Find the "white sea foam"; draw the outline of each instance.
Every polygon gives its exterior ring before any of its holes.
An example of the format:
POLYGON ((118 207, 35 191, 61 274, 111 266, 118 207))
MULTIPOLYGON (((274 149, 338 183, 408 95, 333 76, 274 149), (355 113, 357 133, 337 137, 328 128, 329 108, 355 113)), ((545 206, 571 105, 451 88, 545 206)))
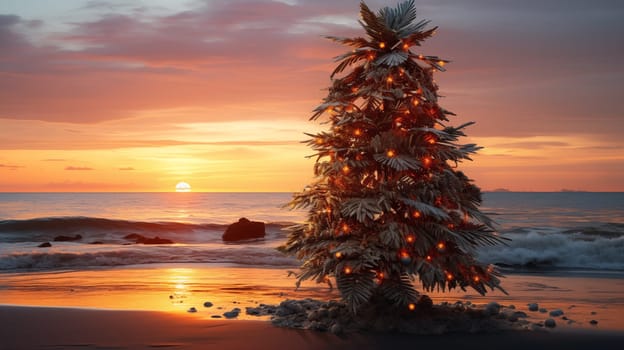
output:
POLYGON ((500 246, 483 248, 479 250, 479 259, 485 262, 520 267, 533 267, 538 268, 543 267, 624 270, 624 236, 608 237, 601 235, 591 235, 580 233, 564 233, 560 230, 552 229, 536 229, 526 233, 512 233, 504 235, 513 240, 506 246, 500 246))

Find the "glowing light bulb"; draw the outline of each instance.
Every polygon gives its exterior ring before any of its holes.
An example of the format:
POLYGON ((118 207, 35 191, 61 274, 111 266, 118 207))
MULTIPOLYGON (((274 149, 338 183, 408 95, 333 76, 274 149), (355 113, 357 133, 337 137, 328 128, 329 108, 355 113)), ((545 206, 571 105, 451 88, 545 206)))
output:
POLYGON ((394 119, 394 122, 397 127, 400 127, 402 124, 402 118, 400 117, 398 117, 394 119))
POLYGON ((392 76, 388 76, 386 80, 388 84, 389 83, 392 83, 393 81, 393 80, 392 76))
POLYGON ((454 277, 451 273, 447 273, 447 274, 446 276, 447 280, 451 281, 449 280, 453 280, 454 277))
POLYGON ((323 139, 321 138, 316 138, 315 140, 316 144, 320 144, 319 145, 324 143, 323 139))
POLYGON ((359 129, 355 129, 353 133, 354 133, 355 136, 361 136, 362 134, 362 130, 358 128, 359 129))
POLYGON ((422 162, 425 167, 429 167, 431 165, 432 161, 430 157, 424 157, 422 160, 422 162))
POLYGON ((379 48, 383 49, 384 47, 385 49, 386 44, 384 42, 380 42, 379 44, 379 48))
POLYGON ((351 89, 352 93, 357 93, 359 90, 359 88, 357 87, 352 87, 351 89))
POLYGON ((377 278, 379 279, 383 279, 385 278, 385 274, 384 273, 380 271, 380 272, 377 273, 377 278))
POLYGON ((445 249, 445 245, 444 242, 439 242, 437 245, 438 250, 443 250, 445 249))
POLYGON ((396 156, 396 152, 392 149, 389 149, 386 153, 386 154, 388 158, 392 158, 396 156))
POLYGON ((342 172, 345 174, 349 173, 351 169, 350 168, 348 165, 344 165, 342 168, 342 172))
POLYGON ((340 259, 342 257, 342 253, 340 252, 336 252, 335 255, 336 258, 340 259))
POLYGON ((436 143, 436 141, 434 137, 431 136, 427 138, 427 142, 432 145, 436 143))
POLYGON ((414 218, 419 218, 421 217, 421 213, 420 212, 416 210, 417 211, 414 211, 412 215, 413 215, 414 218))
POLYGON ((343 272, 346 274, 350 274, 352 273, 352 269, 350 267, 346 266, 345 268, 344 266, 343 272))
POLYGON ((427 255, 426 258, 427 261, 430 262, 432 261, 432 257, 429 255, 427 255))
POLYGON ((479 276, 475 276, 473 279, 475 283, 478 283, 480 280, 479 276))
POLYGON ((445 64, 445 62, 441 60, 438 62, 439 67, 440 65, 442 68, 445 64))
POLYGON ((408 50, 410 46, 408 45, 410 44, 404 43, 402 47, 403 47, 404 50, 408 50))
POLYGON ((414 311, 416 309, 416 305, 414 303, 410 303, 408 304, 408 308, 410 311, 414 311))
POLYGON ((406 237, 406 241, 409 243, 413 243, 415 241, 415 237, 413 235, 409 235, 406 237))
POLYGON ((424 59, 424 57, 421 53, 419 56, 418 54, 418 59, 422 59, 420 60, 424 59))

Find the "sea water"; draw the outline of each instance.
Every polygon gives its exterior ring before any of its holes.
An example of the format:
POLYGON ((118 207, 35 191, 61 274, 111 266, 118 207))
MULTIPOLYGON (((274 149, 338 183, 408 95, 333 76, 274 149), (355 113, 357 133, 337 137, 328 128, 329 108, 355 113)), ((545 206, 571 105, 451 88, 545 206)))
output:
MULTIPOLYGON (((291 197, 291 193, 0 193, 0 272, 6 273, 57 270, 74 270, 147 264, 187 263, 208 264, 228 264, 262 268, 272 267, 295 268, 300 262, 279 252, 275 249, 286 240, 286 227, 305 219, 305 210, 292 211, 285 207, 291 197), (233 244, 222 242, 221 237, 227 226, 242 217, 266 223, 267 236, 262 239, 233 244), (134 244, 124 236, 132 234, 169 239, 176 243, 169 245, 150 245, 134 244), (73 237, 80 234, 81 239, 70 242, 55 242, 54 238, 60 235, 73 237), (52 246, 45 249, 37 246, 48 241, 52 246)), ((624 273, 624 193, 597 193, 575 192, 537 193, 485 192, 481 209, 495 221, 497 232, 511 240, 507 245, 477 250, 478 259, 486 263, 494 263, 508 270, 565 271, 584 271, 591 274, 624 273)))

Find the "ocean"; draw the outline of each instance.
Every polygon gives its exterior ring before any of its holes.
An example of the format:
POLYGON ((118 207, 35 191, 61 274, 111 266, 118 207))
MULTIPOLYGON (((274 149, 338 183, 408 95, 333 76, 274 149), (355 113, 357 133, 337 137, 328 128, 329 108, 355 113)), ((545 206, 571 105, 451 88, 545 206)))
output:
MULTIPOLYGON (((0 193, 0 273, 35 272, 62 270, 75 270, 155 264, 227 264, 252 268, 297 268, 298 262, 274 249, 286 240, 285 228, 304 219, 305 211, 292 211, 284 207, 291 197, 290 193, 191 193, 0 193), (223 243, 221 236, 229 224, 241 218, 266 222, 266 238, 238 243, 223 243), (151 245, 135 244, 124 237, 130 234, 169 239, 176 243, 169 245, 151 245), (61 235, 71 237, 80 236, 79 241, 55 242, 54 238, 61 235), (42 248, 37 246, 49 241, 52 247, 42 248)), ((597 193, 575 192, 538 193, 489 192, 484 194, 482 210, 495 220, 500 234, 511 239, 507 246, 480 249, 477 253, 480 261, 500 265, 505 272, 524 271, 551 271, 593 274, 624 274, 624 193, 597 193)))

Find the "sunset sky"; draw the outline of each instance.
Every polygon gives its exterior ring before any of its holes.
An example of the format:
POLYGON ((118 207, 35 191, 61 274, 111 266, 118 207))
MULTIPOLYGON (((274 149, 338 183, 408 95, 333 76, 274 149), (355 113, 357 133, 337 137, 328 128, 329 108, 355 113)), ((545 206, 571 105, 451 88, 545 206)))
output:
MULTIPOLYGON (((346 49, 323 39, 323 35, 351 36, 362 32, 357 22, 359 0, 213 0, 76 1, 4 0, 0 2, 0 191, 172 191, 180 180, 190 183, 194 191, 298 191, 311 180, 313 161, 304 157, 313 152, 299 142, 307 137, 302 133, 320 130, 323 126, 307 120, 326 93, 334 57, 346 49)), ((442 106, 458 114, 452 124, 475 121, 465 140, 485 147, 473 161, 461 167, 484 190, 503 188, 518 191, 558 191, 562 189, 624 192, 624 0, 416 0, 422 18, 430 19, 440 30, 420 48, 423 53, 450 59, 447 72, 437 74, 442 106)), ((397 2, 372 0, 366 2, 373 10, 397 2)))

